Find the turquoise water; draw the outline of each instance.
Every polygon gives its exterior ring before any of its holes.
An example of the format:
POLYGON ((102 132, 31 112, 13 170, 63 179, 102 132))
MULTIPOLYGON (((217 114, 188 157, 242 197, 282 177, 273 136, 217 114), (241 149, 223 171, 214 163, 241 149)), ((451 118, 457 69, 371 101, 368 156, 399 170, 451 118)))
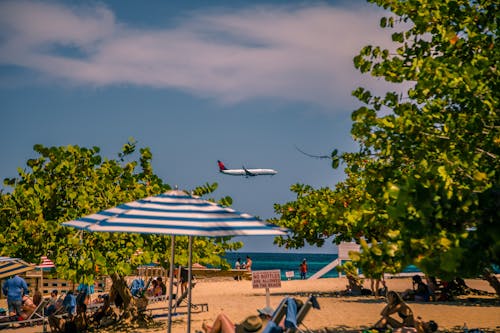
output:
MULTIPOLYGON (((246 255, 250 256, 253 262, 252 266, 252 270, 273 270, 280 269, 282 280, 286 280, 285 272, 289 271, 293 271, 294 275, 293 279, 300 279, 299 266, 303 259, 306 259, 308 264, 308 276, 312 275, 337 258, 337 254, 311 254, 289 253, 229 253, 224 257, 233 267, 237 258, 241 258, 242 262, 246 260, 246 255)), ((338 275, 337 271, 334 269, 323 276, 324 278, 337 277, 338 275)))
MULTIPOLYGON (((243 263, 246 259, 246 255, 250 256, 253 262, 252 266, 252 270, 274 270, 279 269, 281 272, 282 281, 287 279, 285 273, 288 271, 293 271, 294 275, 293 279, 300 279, 299 266, 303 259, 306 259, 308 264, 308 272, 307 277, 309 277, 337 258, 338 254, 316 254, 284 253, 227 253, 225 258, 234 268, 234 264, 239 257, 243 263)), ((338 277, 338 273, 335 268, 321 277, 325 278, 338 277)), ((419 272, 418 268, 410 264, 403 272, 419 272)))

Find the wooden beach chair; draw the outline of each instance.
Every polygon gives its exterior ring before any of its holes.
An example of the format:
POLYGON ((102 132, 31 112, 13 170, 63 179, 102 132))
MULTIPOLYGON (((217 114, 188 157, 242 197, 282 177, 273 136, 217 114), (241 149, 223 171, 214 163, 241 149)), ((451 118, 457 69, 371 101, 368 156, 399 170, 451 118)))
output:
MULTIPOLYGON (((186 307, 188 306, 187 299, 188 294, 188 290, 187 287, 185 291, 183 292, 179 298, 177 298, 173 308, 175 312, 176 311, 175 309, 182 307, 186 307)), ((196 303, 198 304, 191 303, 191 309, 192 313, 195 312, 200 312, 207 311, 208 313, 208 303, 196 303)), ((192 290, 193 289, 196 283, 193 282, 192 286, 192 290)))
POLYGON ((4 328, 13 325, 19 325, 24 326, 29 325, 29 326, 43 323, 46 319, 44 312, 46 307, 49 303, 49 299, 44 298, 38 305, 35 309, 26 319, 9 321, 4 322, 0 322, 0 328, 4 328))
MULTIPOLYGON (((168 301, 169 298, 168 295, 161 295, 159 296, 150 296, 146 297, 148 302, 148 304, 152 304, 161 302, 165 302, 168 301)), ((174 295, 173 293, 173 299, 177 298, 176 297, 175 293, 174 295)))
MULTIPOLYGON (((187 304, 188 288, 177 298, 175 293, 174 295, 172 307, 172 315, 182 315, 187 314, 188 302, 187 304), (185 307, 187 309, 181 309, 185 307)), ((148 307, 145 311, 149 313, 150 317, 157 318, 165 317, 169 307, 148 307)), ((191 303, 191 313, 198 313, 206 311, 209 312, 208 303, 191 303)), ((166 300, 168 302, 168 296, 166 300)))

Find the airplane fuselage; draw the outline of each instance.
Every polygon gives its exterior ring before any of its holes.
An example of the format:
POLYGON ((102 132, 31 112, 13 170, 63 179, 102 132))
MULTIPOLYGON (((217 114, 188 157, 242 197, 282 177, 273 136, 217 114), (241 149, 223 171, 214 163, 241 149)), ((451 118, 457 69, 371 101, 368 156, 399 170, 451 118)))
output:
POLYGON ((273 169, 227 169, 225 170, 220 170, 220 172, 228 175, 241 176, 248 176, 267 175, 273 175, 277 174, 277 171, 273 169))
POLYGON ((276 170, 272 169, 264 169, 260 168, 256 169, 248 169, 244 167, 241 169, 229 169, 225 167, 224 163, 219 160, 218 161, 219 171, 224 174, 236 176, 240 176, 251 177, 261 175, 274 175, 278 173, 276 170))

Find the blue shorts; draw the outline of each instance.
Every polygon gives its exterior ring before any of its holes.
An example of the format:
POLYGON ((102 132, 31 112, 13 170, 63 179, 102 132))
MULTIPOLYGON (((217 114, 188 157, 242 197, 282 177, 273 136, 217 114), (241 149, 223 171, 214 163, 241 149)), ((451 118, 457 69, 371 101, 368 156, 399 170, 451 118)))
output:
POLYGON ((10 313, 11 313, 15 312, 18 317, 21 314, 22 310, 22 300, 12 300, 14 301, 8 300, 8 308, 10 313))

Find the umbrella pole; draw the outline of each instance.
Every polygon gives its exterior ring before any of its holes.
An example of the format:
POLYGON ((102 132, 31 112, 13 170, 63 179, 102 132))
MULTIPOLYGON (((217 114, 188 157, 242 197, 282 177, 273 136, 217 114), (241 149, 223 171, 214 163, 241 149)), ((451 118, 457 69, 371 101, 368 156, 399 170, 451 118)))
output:
POLYGON ((191 299, 192 279, 192 250, 193 236, 189 236, 188 251, 189 251, 188 266, 188 307, 187 328, 187 333, 190 333, 191 325, 191 299))
MULTIPOLYGON (((44 294, 43 279, 43 275, 44 273, 43 268, 40 268, 41 272, 40 286, 39 291, 40 291, 42 295, 42 300, 44 296, 44 294)), ((43 325, 43 333, 47 332, 46 331, 46 327, 45 314, 43 311, 43 318, 44 316, 43 325)), ((41 310, 44 311, 44 310, 45 309, 41 310)))
POLYGON ((169 283, 169 295, 168 297, 169 299, 168 316, 167 333, 171 333, 172 320, 172 316, 173 286, 174 265, 175 247, 175 235, 171 235, 171 260, 170 264, 169 283))

